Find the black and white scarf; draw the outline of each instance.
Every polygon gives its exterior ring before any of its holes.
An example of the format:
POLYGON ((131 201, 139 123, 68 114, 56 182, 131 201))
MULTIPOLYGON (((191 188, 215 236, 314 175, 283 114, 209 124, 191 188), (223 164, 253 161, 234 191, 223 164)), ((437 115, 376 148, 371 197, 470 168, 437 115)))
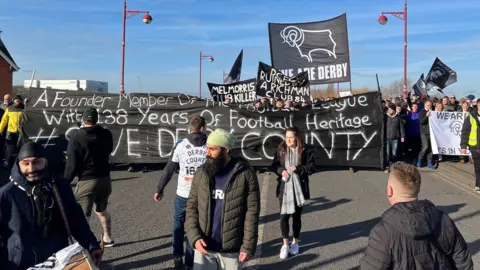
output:
POLYGON ((292 151, 288 146, 287 148, 287 153, 285 157, 285 165, 286 169, 290 176, 289 179, 285 179, 284 191, 282 201, 281 214, 291 214, 295 213, 295 206, 301 207, 304 205, 305 201, 300 182, 300 178, 298 174, 290 170, 291 166, 298 166, 298 148, 296 148, 292 151))
POLYGON ((33 198, 35 209, 33 209, 36 213, 36 224, 41 230, 45 238, 49 236, 52 231, 53 233, 53 228, 51 228, 51 224, 55 202, 53 195, 53 179, 50 179, 50 181, 43 181, 33 184, 29 183, 25 184, 20 184, 14 177, 10 176, 10 181, 12 181, 17 187, 26 192, 28 196, 33 198))

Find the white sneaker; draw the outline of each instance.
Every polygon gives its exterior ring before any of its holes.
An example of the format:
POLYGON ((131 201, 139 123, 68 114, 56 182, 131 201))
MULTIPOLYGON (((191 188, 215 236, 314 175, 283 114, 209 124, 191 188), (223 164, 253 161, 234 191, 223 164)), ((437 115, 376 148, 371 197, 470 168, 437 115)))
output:
POLYGON ((280 259, 284 260, 288 258, 289 252, 289 246, 287 245, 283 245, 281 249, 279 257, 280 257, 280 259))
POLYGON ((293 243, 295 244, 291 244, 290 247, 290 254, 293 255, 297 255, 299 252, 299 247, 298 243, 293 243))

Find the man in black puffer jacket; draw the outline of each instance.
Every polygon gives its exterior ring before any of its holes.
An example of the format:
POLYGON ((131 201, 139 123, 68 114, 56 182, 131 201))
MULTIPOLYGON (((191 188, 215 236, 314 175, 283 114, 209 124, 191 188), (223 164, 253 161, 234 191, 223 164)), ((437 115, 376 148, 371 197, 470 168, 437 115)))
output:
POLYGON ((369 269, 403 269, 407 270, 424 269, 436 269, 440 270, 455 269, 473 269, 473 263, 470 252, 464 239, 452 220, 448 215, 436 208, 434 204, 427 200, 418 200, 418 194, 420 190, 421 178, 419 171, 412 165, 402 162, 395 162, 390 169, 387 192, 389 200, 393 206, 383 213, 380 222, 370 231, 369 242, 364 256, 359 263, 362 270, 369 269))

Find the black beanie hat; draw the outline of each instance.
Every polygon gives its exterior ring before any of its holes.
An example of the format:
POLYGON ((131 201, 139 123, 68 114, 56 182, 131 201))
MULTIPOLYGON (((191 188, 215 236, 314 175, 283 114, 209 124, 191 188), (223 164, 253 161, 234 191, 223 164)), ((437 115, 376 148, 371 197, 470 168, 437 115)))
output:
POLYGON ((18 154, 18 159, 19 161, 24 159, 33 157, 38 158, 45 158, 44 149, 41 145, 31 141, 29 141, 22 146, 18 154))
POLYGON ((22 102, 23 102, 23 98, 19 95, 16 95, 12 100, 13 102, 16 98, 17 99, 22 102))

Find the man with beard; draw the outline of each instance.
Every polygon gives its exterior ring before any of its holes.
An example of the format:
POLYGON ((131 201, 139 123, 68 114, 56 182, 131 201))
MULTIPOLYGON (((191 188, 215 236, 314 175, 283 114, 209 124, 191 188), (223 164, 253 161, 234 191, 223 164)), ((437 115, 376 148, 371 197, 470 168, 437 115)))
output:
POLYGON ((233 135, 222 129, 217 129, 207 137, 207 162, 196 170, 187 203, 186 227, 188 239, 195 249, 194 270, 241 269, 243 263, 254 255, 258 238, 258 229, 260 206, 259 186, 256 173, 244 159, 230 157, 229 152, 237 141, 233 135))
POLYGON ((51 174, 41 145, 28 141, 19 151, 18 158, 11 171, 10 182, 0 189, 0 268, 5 270, 26 269, 47 260, 51 255, 68 246, 68 235, 65 224, 62 218, 59 206, 52 191, 57 188, 73 236, 83 248, 89 250, 96 264, 100 263, 101 253, 97 240, 91 231, 80 207, 76 202, 70 187, 64 179, 51 174))
POLYGON ((6 126, 7 127, 7 131, 5 139, 6 141, 6 145, 5 162, 4 166, 10 169, 12 167, 15 160, 15 157, 18 151, 17 143, 19 138, 20 124, 24 107, 22 96, 18 95, 14 99, 12 105, 8 106, 5 112, 2 117, 0 124, 0 134, 4 132, 6 126))
POLYGON ((111 216, 107 209, 108 200, 112 190, 109 159, 110 155, 113 150, 113 137, 109 130, 97 125, 98 117, 98 112, 93 106, 85 109, 82 115, 83 125, 72 137, 69 141, 67 149, 67 162, 65 168, 64 176, 68 183, 72 182, 77 175, 78 181, 74 194, 77 201, 82 208, 86 217, 89 221, 92 211, 93 206, 95 203, 95 213, 101 223, 103 230, 103 240, 106 247, 111 247, 115 244, 111 237, 111 216))
POLYGON ((186 247, 186 253, 183 247, 185 231, 184 226, 188 196, 190 192, 192 178, 198 167, 205 163, 206 155, 206 145, 207 135, 205 134, 206 128, 206 119, 200 116, 193 116, 189 123, 190 133, 186 138, 178 142, 173 151, 172 157, 168 162, 162 173, 154 198, 155 201, 160 201, 163 197, 163 193, 166 186, 172 178, 175 171, 179 169, 176 196, 174 203, 173 240, 174 269, 184 269, 184 265, 188 268, 192 268, 194 252, 192 247, 187 240, 186 247), (185 264, 182 258, 185 253, 185 264))

